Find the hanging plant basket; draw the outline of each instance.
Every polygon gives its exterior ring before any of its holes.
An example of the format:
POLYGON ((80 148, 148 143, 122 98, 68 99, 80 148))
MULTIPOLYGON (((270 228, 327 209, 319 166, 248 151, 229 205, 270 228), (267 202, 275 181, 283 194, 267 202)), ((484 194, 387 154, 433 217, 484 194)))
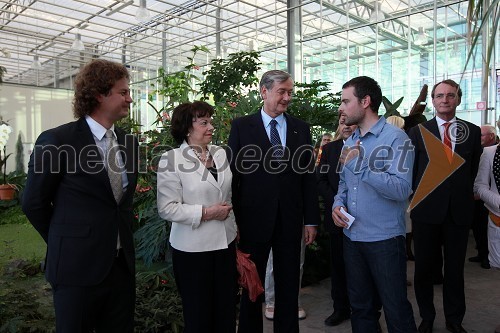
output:
POLYGON ((9 184, 2 184, 4 185, 0 185, 0 200, 13 200, 14 198, 16 189, 17 189, 15 185, 9 184))

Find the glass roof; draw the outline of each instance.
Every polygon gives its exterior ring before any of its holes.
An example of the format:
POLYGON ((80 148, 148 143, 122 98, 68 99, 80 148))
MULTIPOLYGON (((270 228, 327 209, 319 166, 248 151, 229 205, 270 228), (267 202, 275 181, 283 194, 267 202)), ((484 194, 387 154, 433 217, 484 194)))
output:
MULTIPOLYGON (((222 57, 232 52, 251 49, 264 51, 261 61, 269 63, 287 60, 287 1, 255 0, 192 0, 144 1, 149 14, 146 18, 136 18, 141 0, 0 0, 0 51, 0 64, 6 68, 5 82, 34 85, 59 87, 59 81, 70 80, 82 64, 95 57, 102 57, 124 63, 143 74, 142 79, 148 79, 161 66, 172 70, 179 69, 191 54, 190 49, 195 45, 205 45, 212 51, 208 54, 201 54, 198 63, 206 64, 216 56, 222 57), (82 51, 72 50, 72 44, 78 34, 85 47, 82 51), (39 60, 42 68, 32 68, 35 55, 39 60)), ((446 40, 464 39, 465 31, 463 20, 466 14, 467 2, 454 1, 344 0, 328 0, 310 1, 297 1, 302 12, 301 40, 303 44, 303 56, 310 66, 320 66, 326 60, 316 61, 325 52, 333 53, 340 48, 360 57, 411 48, 418 52, 423 47, 414 43, 421 27, 430 39, 443 37, 434 33, 434 25, 441 25, 446 31, 446 40), (453 5, 454 16, 449 11, 434 9, 453 5)))

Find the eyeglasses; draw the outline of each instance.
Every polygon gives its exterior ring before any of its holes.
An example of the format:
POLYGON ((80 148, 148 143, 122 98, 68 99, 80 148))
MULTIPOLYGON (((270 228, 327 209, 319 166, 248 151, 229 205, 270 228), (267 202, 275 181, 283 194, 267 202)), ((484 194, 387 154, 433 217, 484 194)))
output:
POLYGON ((445 96, 447 99, 454 100, 457 96, 458 95, 454 93, 442 94, 444 93, 439 93, 434 96, 435 99, 443 99, 445 96))

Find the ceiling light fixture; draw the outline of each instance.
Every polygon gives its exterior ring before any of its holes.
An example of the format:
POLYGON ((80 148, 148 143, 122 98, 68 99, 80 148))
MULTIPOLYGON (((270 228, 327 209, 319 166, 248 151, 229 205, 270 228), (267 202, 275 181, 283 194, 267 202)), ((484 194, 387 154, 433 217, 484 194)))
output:
POLYGON ((135 17, 137 21, 142 22, 148 21, 150 18, 150 13, 146 5, 146 0, 140 0, 139 7, 137 10, 135 17))
POLYGON ((39 56, 34 54, 33 61, 30 67, 33 69, 38 70, 44 69, 39 59, 39 56))
POLYGON ((336 49, 336 50, 333 55, 333 59, 336 61, 340 61, 344 60, 345 56, 341 46, 339 44, 336 49))
POLYGON ((451 58, 458 58, 462 55, 461 54, 459 50, 458 43, 454 43, 450 55, 451 58))
POLYGON ((259 45, 257 41, 258 40, 255 40, 251 39, 248 44, 248 47, 250 52, 254 51, 258 51, 259 47, 259 45))
POLYGON ((81 35, 80 33, 76 33, 75 36, 75 38, 71 46, 71 49, 77 51, 84 51, 85 49, 85 47, 81 39, 81 35))
POLYGON ((369 17, 369 21, 373 23, 377 22, 382 21, 385 19, 385 16, 381 9, 381 5, 379 1, 375 1, 374 4, 374 8, 369 17))
POLYGON ((10 52, 7 48, 3 47, 1 48, 0 49, 0 53, 2 53, 6 58, 10 58, 11 56, 10 52))
POLYGON ((342 46, 338 45, 337 44, 337 49, 333 54, 333 60, 337 61, 341 61, 346 59, 345 58, 344 50, 342 50, 342 46))
POLYGON ((419 27, 418 30, 418 34, 414 41, 414 44, 417 45, 424 45, 428 43, 428 38, 424 31, 423 27, 419 27))

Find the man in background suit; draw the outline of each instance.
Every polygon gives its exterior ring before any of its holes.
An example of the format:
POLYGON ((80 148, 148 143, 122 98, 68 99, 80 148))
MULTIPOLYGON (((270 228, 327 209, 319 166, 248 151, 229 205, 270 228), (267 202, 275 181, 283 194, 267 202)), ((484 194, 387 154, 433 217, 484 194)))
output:
POLYGON ((137 179, 137 140, 113 125, 117 121, 128 116, 132 100, 129 87, 129 73, 123 65, 99 59, 86 64, 80 71, 75 81, 73 109, 76 121, 43 132, 37 140, 30 159, 28 175, 22 207, 29 220, 47 243, 46 276, 52 287, 56 317, 56 329, 57 333, 99 332, 133 332, 135 295, 135 257, 132 230, 133 218, 132 201, 137 179))
MULTIPOLYGON (((273 251, 275 291, 274 332, 298 332, 299 328, 297 315, 298 304, 300 256, 301 238, 303 230, 306 246, 314 241, 319 217, 318 197, 314 169, 314 159, 309 126, 304 122, 285 113, 291 98, 294 84, 290 74, 277 70, 265 72, 260 82, 260 91, 264 104, 260 112, 233 120, 229 140, 231 168, 233 172, 233 208, 240 234, 240 250, 248 253, 256 265, 261 281, 264 281, 266 265, 271 247, 273 251)), ((255 302, 249 301, 248 292, 244 289, 240 308, 239 333, 258 333, 263 331, 261 297, 255 302)))
POLYGON ((414 177, 413 186, 415 192, 412 203, 411 217, 413 224, 415 259, 415 274, 414 285, 416 297, 422 319, 419 329, 419 333, 432 333, 436 313, 433 301, 433 291, 432 270, 436 255, 441 249, 441 239, 444 249, 443 303, 447 329, 454 333, 465 333, 462 322, 466 310, 464 288, 464 264, 470 225, 473 219, 474 204, 473 185, 477 173, 479 161, 482 150, 480 142, 480 127, 456 118, 456 109, 461 101, 462 92, 458 84, 452 80, 444 80, 433 87, 431 95, 433 104, 436 111, 436 117, 412 129, 409 134, 415 149, 414 177), (428 172, 424 178, 425 169, 436 167, 440 170, 449 170, 444 180, 436 180, 436 173, 428 172), (438 185, 418 203, 414 203, 416 197, 419 197, 419 189, 431 189, 434 185, 438 185), (465 162, 455 170, 451 166, 457 165, 462 158, 465 162))
POLYGON ((347 285, 345 273, 345 265, 343 255, 343 229, 335 225, 332 216, 332 206, 334 201, 334 197, 337 193, 340 177, 339 160, 345 140, 350 137, 357 126, 353 124, 349 126, 345 124, 345 117, 339 108, 339 125, 335 134, 338 139, 323 146, 323 150, 317 170, 318 180, 318 189, 324 200, 325 211, 324 216, 324 225, 330 236, 331 283, 331 297, 333 301, 334 312, 324 321, 326 326, 336 326, 350 318, 351 311, 347 291, 347 285))

